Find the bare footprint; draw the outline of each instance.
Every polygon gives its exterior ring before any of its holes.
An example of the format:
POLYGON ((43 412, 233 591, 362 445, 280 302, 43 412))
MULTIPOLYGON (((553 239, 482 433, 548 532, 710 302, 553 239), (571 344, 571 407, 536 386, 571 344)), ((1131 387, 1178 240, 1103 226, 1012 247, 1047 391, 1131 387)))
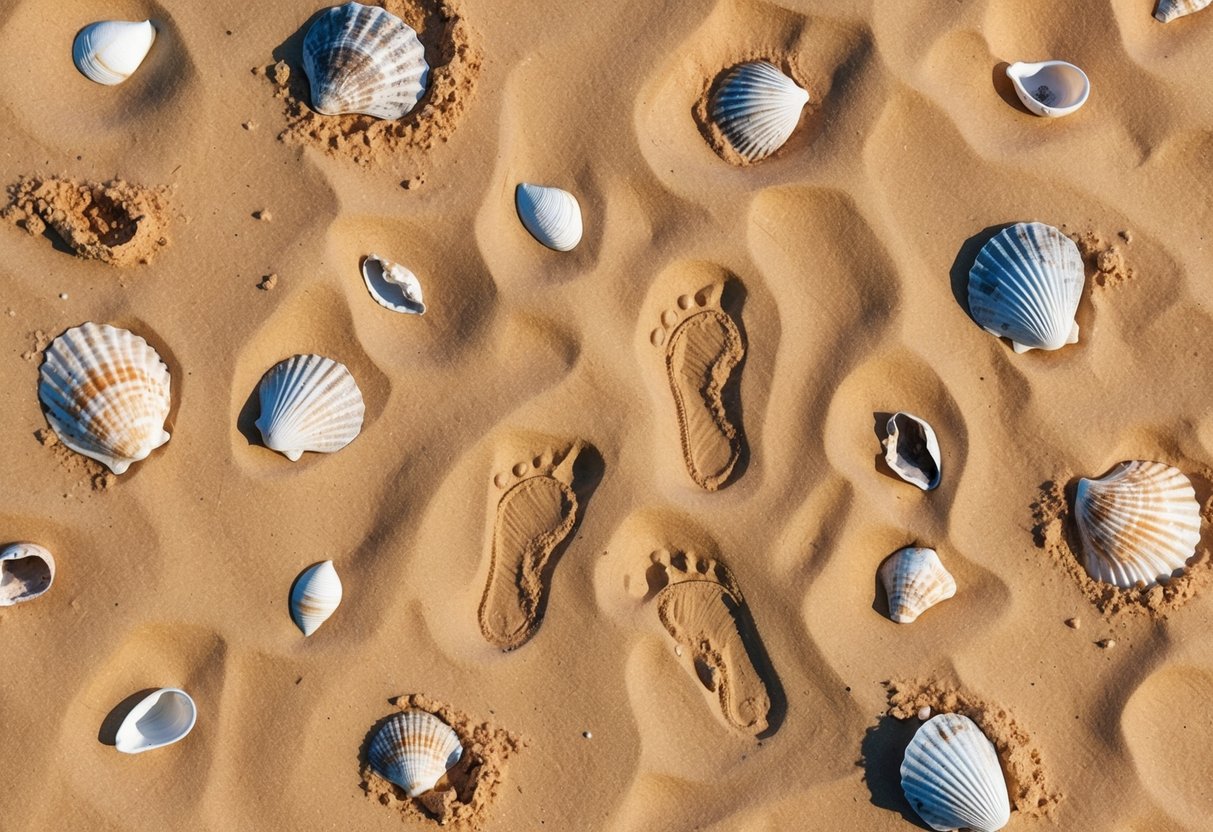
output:
POLYGON ((742 632, 745 602, 731 574, 723 564, 711 559, 701 559, 693 554, 660 550, 652 554, 653 563, 664 571, 668 584, 657 593, 658 614, 663 624, 679 646, 689 650, 694 672, 706 689, 717 694, 722 714, 730 725, 742 731, 758 735, 766 730, 771 703, 766 685, 756 669, 745 645, 742 632))
POLYGON ((655 347, 664 347, 667 373, 676 408, 684 459, 691 478, 704 490, 715 491, 728 480, 740 456, 742 437, 726 409, 722 391, 745 353, 742 337, 734 321, 720 306, 724 283, 714 283, 691 295, 682 295, 677 300, 677 309, 669 309, 661 314, 661 327, 652 331, 650 340, 655 347))

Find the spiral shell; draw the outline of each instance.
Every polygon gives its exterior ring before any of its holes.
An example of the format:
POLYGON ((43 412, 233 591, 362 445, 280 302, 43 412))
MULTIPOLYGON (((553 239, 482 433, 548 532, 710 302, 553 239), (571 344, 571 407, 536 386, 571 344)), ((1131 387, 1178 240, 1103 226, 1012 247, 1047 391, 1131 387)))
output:
POLYGON ((890 619, 898 623, 910 623, 932 606, 955 595, 957 586, 953 578, 943 565, 935 551, 928 548, 907 547, 900 550, 888 558, 879 569, 879 576, 888 598, 890 619))
POLYGON ((1155 20, 1165 23, 1189 15, 1204 9, 1210 5, 1213 0, 1159 0, 1154 13, 1155 20))
POLYGON ((48 591, 53 582, 55 571, 55 561, 50 552, 43 547, 32 543, 15 543, 0 549, 0 607, 9 606, 34 600, 48 591))
POLYGON ((291 590, 290 605, 292 618, 305 636, 310 636, 334 613, 342 598, 343 588, 339 577, 331 560, 327 560, 310 567, 300 574, 291 590))
POLYGON ((904 412, 896 412, 888 420, 886 426, 887 436, 881 443, 885 449, 885 459, 890 468, 902 479, 925 491, 933 489, 939 485, 941 474, 940 451, 935 433, 927 422, 912 414, 904 412))
POLYGON ((326 357, 310 354, 293 356, 273 366, 260 381, 259 390, 261 412, 256 424, 267 447, 280 452, 292 461, 298 461, 305 451, 332 453, 348 445, 360 432, 365 411, 362 395, 353 377, 344 365, 326 357))
POLYGON ((516 209, 522 223, 529 233, 544 246, 557 251, 570 251, 578 245, 583 233, 582 217, 578 201, 574 195, 559 188, 520 183, 515 189, 516 209))
POLYGON ((133 74, 148 54, 156 36, 156 30, 150 20, 139 22, 117 21, 102 21, 91 24, 80 30, 73 43, 73 60, 77 68, 84 76, 97 83, 110 86, 120 84, 133 74))
POLYGON ((994 832, 1004 827, 1010 820, 1010 804, 1005 780, 995 748, 972 720, 962 715, 949 713, 936 715, 921 726, 907 747, 901 767, 902 788, 908 801, 917 814, 936 831, 970 829, 976 832, 994 832))
POLYGON ((124 753, 135 754, 176 743, 187 736, 195 725, 197 713, 195 703, 185 691, 174 688, 162 688, 148 695, 127 714, 116 733, 115 744, 117 750, 124 753))
POLYGON ((730 69, 720 82, 712 103, 710 116, 735 151, 748 162, 756 162, 766 158, 780 148, 796 129, 803 108, 809 100, 809 93, 768 61, 741 63, 730 69))
POLYGON ((372 740, 369 750, 369 762, 375 773, 405 790, 410 797, 415 797, 432 789, 440 778, 459 761, 463 751, 457 732, 436 716, 420 709, 411 709, 392 717, 383 725, 372 740))

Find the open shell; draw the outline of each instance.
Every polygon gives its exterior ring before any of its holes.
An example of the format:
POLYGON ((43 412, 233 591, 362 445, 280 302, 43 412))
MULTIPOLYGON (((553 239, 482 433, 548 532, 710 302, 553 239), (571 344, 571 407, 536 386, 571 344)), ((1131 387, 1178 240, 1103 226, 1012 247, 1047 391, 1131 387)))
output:
POLYGON ((329 618, 339 605, 342 598, 343 588, 339 577, 331 560, 327 560, 310 567, 300 574, 291 590, 290 605, 292 618, 305 636, 310 636, 329 618))
POLYGON ((574 195, 559 188, 520 183, 516 188, 516 209, 522 223, 529 233, 544 246, 557 251, 570 251, 578 245, 583 233, 582 217, 579 203, 574 195))
POLYGON ((43 547, 32 543, 13 543, 0 550, 0 607, 9 606, 34 600, 48 591, 53 582, 55 571, 55 561, 50 552, 43 547))
POLYGON ((371 743, 368 756, 371 767, 380 776, 405 790, 410 797, 416 797, 432 789, 441 777, 459 761, 463 750, 457 732, 436 716, 420 709, 411 709, 391 717, 377 732, 371 743))
POLYGON ((1161 22, 1166 23, 1181 17, 1186 16, 1207 8, 1213 0, 1159 0, 1154 13, 1154 17, 1161 22))
POLYGON ((373 253, 367 256, 362 263, 361 272, 368 290, 375 301, 385 308, 401 313, 421 315, 426 311, 420 283, 414 273, 402 265, 373 253))
POLYGON ((182 690, 174 688, 162 688, 148 695, 128 713, 117 731, 115 744, 118 751, 131 754, 139 753, 166 746, 178 742, 190 733, 196 723, 196 706, 191 697, 182 690))
POLYGON ((901 768, 902 787, 908 801, 918 815, 935 830, 971 829, 977 832, 994 832, 1006 826, 1010 818, 1010 804, 1005 780, 995 748, 972 720, 962 715, 949 713, 934 716, 919 728, 906 750, 901 768))
POLYGON ((940 451, 935 433, 929 424, 915 415, 904 412, 897 412, 888 419, 886 426, 886 436, 882 443, 885 449, 885 461, 899 477, 925 491, 935 489, 940 482, 941 472, 940 451))
POLYGON ((73 43, 73 60, 77 68, 84 76, 97 83, 105 85, 118 85, 133 74, 148 54, 156 36, 156 30, 150 20, 139 22, 117 21, 101 21, 88 25, 79 31, 73 43))
POLYGON ((266 373, 259 384, 260 417, 255 421, 266 446, 282 453, 292 461, 298 461, 305 451, 332 453, 346 446, 360 433, 365 411, 362 395, 353 377, 343 364, 322 356, 310 354, 294 356, 278 363, 266 373))
POLYGON ((955 580, 943 565, 935 551, 928 548, 906 547, 891 555, 880 567, 879 576, 888 598, 890 619, 898 623, 911 623, 932 606, 955 595, 957 588, 955 580))
POLYGON ((1089 77, 1078 67, 1065 61, 1051 60, 1033 63, 1017 62, 1007 67, 1006 72, 1012 83, 1020 100, 1030 111, 1039 116, 1056 118, 1073 113, 1086 103, 1090 90, 1089 77))
POLYGON ((797 128, 803 108, 809 100, 809 93, 769 62, 757 61, 740 64, 730 69, 720 82, 712 103, 710 115, 734 150, 747 161, 754 162, 764 159, 780 148, 797 128))

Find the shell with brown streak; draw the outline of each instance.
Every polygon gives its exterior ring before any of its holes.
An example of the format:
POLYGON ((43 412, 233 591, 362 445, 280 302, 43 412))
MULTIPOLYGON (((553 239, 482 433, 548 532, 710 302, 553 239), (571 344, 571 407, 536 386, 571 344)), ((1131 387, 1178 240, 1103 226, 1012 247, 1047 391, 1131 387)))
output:
POLYGON ((1190 15, 1207 8, 1213 0, 1159 0, 1154 13, 1154 17, 1161 22, 1166 23, 1184 16, 1190 15))
POLYGON ((410 709, 391 718, 379 729, 371 743, 368 756, 371 767, 380 776, 405 790, 410 797, 416 797, 434 788, 439 779, 460 760, 463 749, 457 733, 437 716, 419 709, 410 709))

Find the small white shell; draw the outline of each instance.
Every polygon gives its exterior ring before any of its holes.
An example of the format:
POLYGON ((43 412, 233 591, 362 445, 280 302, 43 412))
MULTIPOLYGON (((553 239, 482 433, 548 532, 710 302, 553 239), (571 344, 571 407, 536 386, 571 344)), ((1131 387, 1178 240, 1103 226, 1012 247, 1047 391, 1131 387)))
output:
POLYGON ((943 565, 935 551, 929 548, 907 547, 896 552, 883 563, 879 570, 879 576, 888 598, 890 619, 898 623, 910 623, 932 606, 955 595, 957 586, 953 578, 943 565))
POLYGON ((916 813, 935 830, 971 829, 975 832, 996 832, 1010 821, 1010 804, 1005 780, 995 748, 972 720, 962 715, 949 713, 936 715, 921 726, 907 747, 901 768, 902 787, 908 801, 916 813))
POLYGON ((405 790, 410 797, 415 797, 432 789, 440 778, 460 760, 463 750, 458 736, 452 728, 436 716, 420 709, 410 709, 391 718, 383 725, 372 740, 368 755, 371 767, 380 776, 405 790))
POLYGON ((1192 14, 1208 7, 1213 0, 1158 0, 1154 16, 1158 21, 1166 23, 1181 17, 1192 14))
POLYGON ((574 195, 559 188, 520 183, 516 188, 516 209, 522 223, 531 235, 544 246, 557 251, 570 251, 578 245, 583 233, 582 217, 579 203, 574 195))
POLYGON ((809 93, 769 62, 758 61, 740 64, 730 69, 721 81, 712 102, 711 119, 720 129, 734 150, 749 162, 760 161, 775 152, 787 141, 798 125, 802 110, 809 100, 809 93))
POLYGON ((169 369, 144 339, 124 329, 88 322, 64 332, 49 345, 40 372, 39 394, 47 420, 65 446, 108 466, 116 474, 123 474, 133 462, 142 460, 171 437, 163 428, 171 406, 169 369))
POLYGON ((118 85, 134 73, 148 54, 156 36, 156 30, 150 20, 140 22, 116 21, 103 21, 90 24, 79 31, 73 43, 73 60, 78 70, 89 79, 102 85, 118 85))
POLYGON ((420 283, 414 273, 402 265, 373 253, 364 258, 361 270, 367 289, 376 302, 386 308, 396 312, 421 315, 426 311, 420 283))
POLYGON ((976 322, 996 337, 1009 337, 1017 354, 1036 348, 1053 350, 1078 341, 1078 325, 1075 318, 1085 280, 1083 261, 1075 243, 1055 227, 1038 222, 1016 224, 1005 229, 986 243, 979 253, 969 275, 968 294, 970 310, 976 322))
POLYGON ((312 354, 293 356, 273 366, 260 381, 259 390, 261 412, 256 424, 267 447, 280 452, 292 461, 297 461, 305 451, 332 453, 346 446, 360 433, 365 410, 362 395, 353 377, 344 365, 326 357, 312 354))
POLYGON ((291 590, 290 605, 292 618, 305 636, 310 636, 334 613, 342 598, 343 588, 339 577, 331 560, 327 560, 310 567, 300 574, 291 590))
POLYGON ((384 119, 398 119, 409 113, 425 93, 429 70, 423 47, 414 30, 393 14, 380 7, 350 2, 329 9, 319 16, 309 29, 303 44, 303 66, 310 83, 312 107, 324 115, 334 115, 358 113, 384 119))
POLYGON ((196 707, 191 697, 182 690, 174 688, 162 688, 150 694, 132 709, 124 719, 117 732, 115 745, 117 750, 124 753, 135 754, 176 743, 189 734, 196 722, 196 707))
POLYGON ((1036 115, 1055 118, 1073 113, 1086 103, 1090 90, 1089 77, 1078 67, 1065 61, 1051 60, 1033 63, 1017 62, 1008 66, 1006 72, 1023 104, 1036 115))
POLYGON ((0 607, 31 601, 39 597, 49 590, 53 582, 55 571, 55 561, 50 552, 43 547, 32 543, 13 543, 0 550, 0 607))
POLYGON ((1176 468, 1159 462, 1136 460, 1123 462, 1101 479, 1080 479, 1075 493, 1075 516, 1082 544, 1085 568, 1093 579, 1128 588, 1140 582, 1148 586, 1167 581, 1174 571, 1182 569, 1194 554, 1200 539, 1201 514, 1194 490, 1188 478, 1176 468))
POLYGON ((886 426, 887 437, 882 441, 886 463, 899 477, 925 491, 934 489, 940 482, 941 472, 940 451, 935 433, 927 422, 912 414, 904 412, 896 412, 888 420, 886 426))

